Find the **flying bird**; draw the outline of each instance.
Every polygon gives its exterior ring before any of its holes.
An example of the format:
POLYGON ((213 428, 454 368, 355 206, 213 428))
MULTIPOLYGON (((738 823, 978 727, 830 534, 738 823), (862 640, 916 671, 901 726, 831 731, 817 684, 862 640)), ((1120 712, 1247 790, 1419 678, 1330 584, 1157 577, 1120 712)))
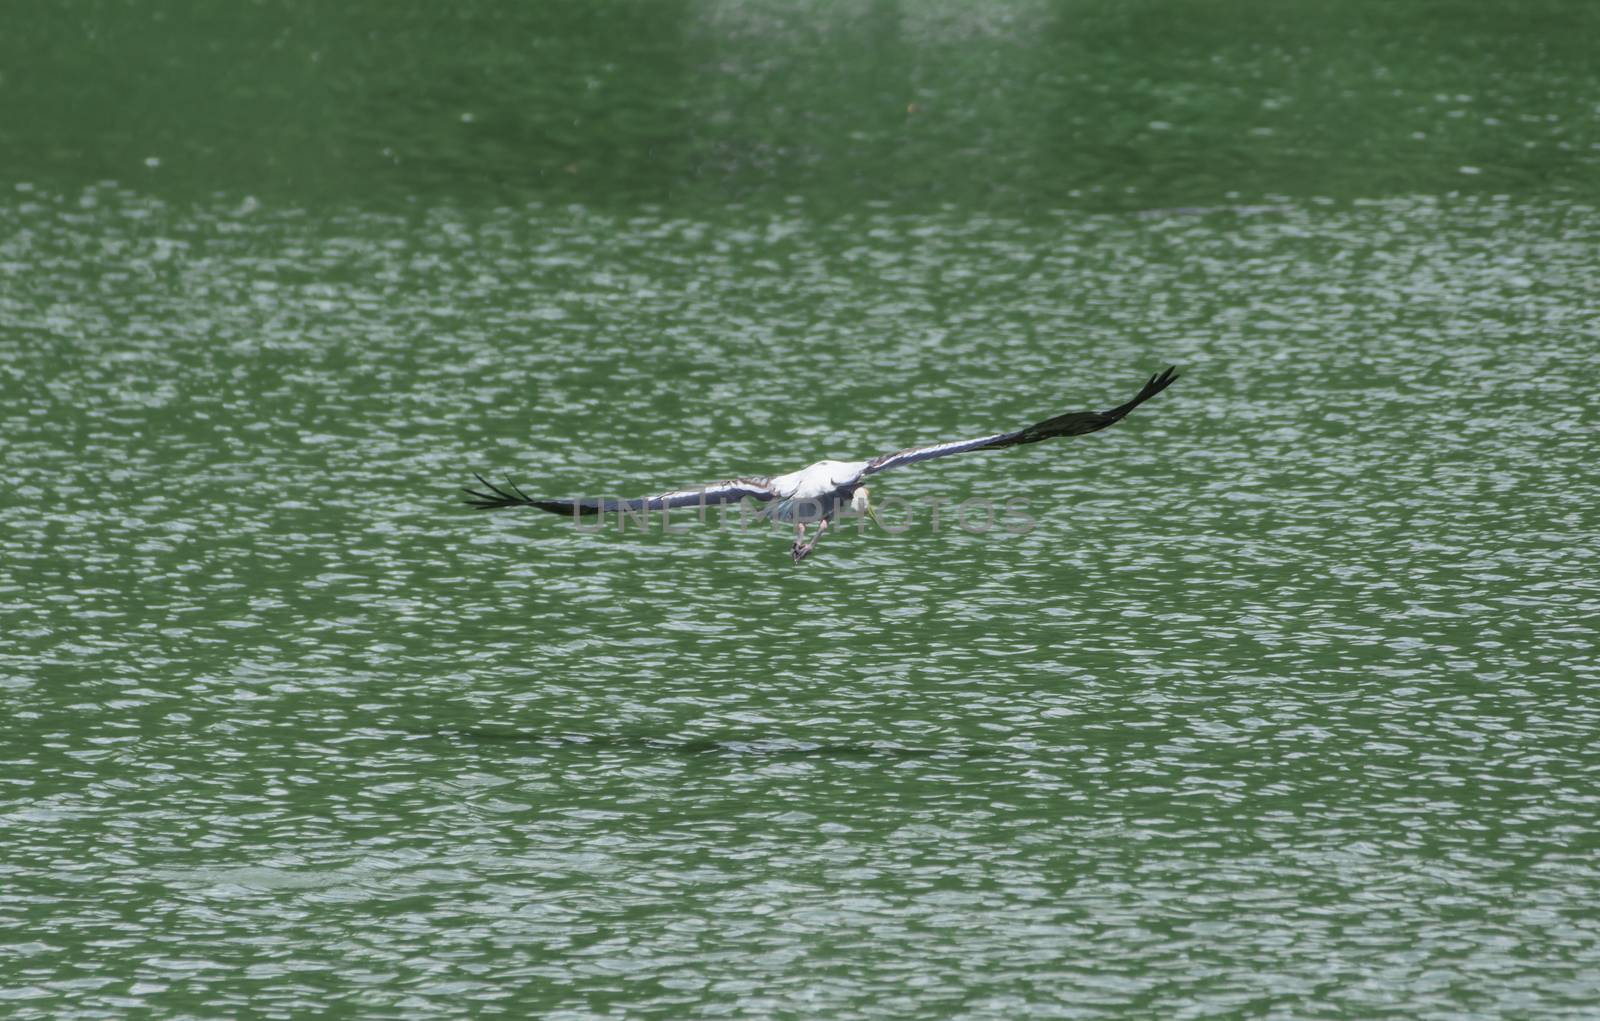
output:
POLYGON ((1082 435, 1110 427, 1176 380, 1175 367, 1152 376, 1135 398, 1107 411, 1070 412, 1015 431, 997 433, 972 439, 910 447, 867 460, 853 461, 822 460, 789 474, 731 479, 638 499, 534 499, 508 480, 504 489, 474 473, 483 490, 464 487, 469 505, 482 509, 528 506, 552 513, 579 515, 650 511, 735 504, 747 498, 763 505, 762 516, 794 524, 796 532, 791 552, 796 564, 810 554, 845 506, 881 525, 870 504, 867 476, 919 462, 974 451, 1001 449, 1058 437, 1082 435), (806 530, 809 523, 817 524, 816 534, 807 541, 806 530))

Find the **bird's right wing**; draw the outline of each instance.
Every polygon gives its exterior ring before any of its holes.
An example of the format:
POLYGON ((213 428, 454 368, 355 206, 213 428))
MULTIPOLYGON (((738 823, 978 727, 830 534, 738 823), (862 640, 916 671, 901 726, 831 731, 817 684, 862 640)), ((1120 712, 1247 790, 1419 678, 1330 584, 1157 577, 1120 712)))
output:
POLYGON ((623 511, 636 512, 731 504, 749 498, 763 502, 773 499, 775 494, 766 478, 746 478, 727 480, 696 488, 670 491, 652 497, 628 500, 606 499, 537 499, 528 496, 508 480, 503 488, 474 473, 483 490, 464 487, 470 506, 481 509, 528 506, 552 513, 582 515, 623 511))

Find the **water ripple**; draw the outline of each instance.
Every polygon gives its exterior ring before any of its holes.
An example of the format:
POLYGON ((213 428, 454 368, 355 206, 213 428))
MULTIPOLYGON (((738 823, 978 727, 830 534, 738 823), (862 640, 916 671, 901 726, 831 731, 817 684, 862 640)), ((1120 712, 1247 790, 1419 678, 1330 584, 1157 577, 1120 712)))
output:
POLYGON ((1416 200, 1142 217, 729 213, 725 222, 541 208, 308 218, 291 209, 175 208, 106 186, 80 199, 34 191, 1 206, 0 276, 0 466, 0 756, 5 995, 9 1017, 394 1014, 1079 1017, 1106 1013, 1581 1016, 1596 999, 1595 734, 1596 480, 1592 463, 1595 210, 1484 199, 1416 200), (880 490, 918 508, 908 532, 831 535, 801 570, 788 564, 786 536, 735 527, 581 533, 559 519, 472 513, 455 502, 470 470, 506 472, 541 493, 622 493, 881 450, 1111 400, 1169 360, 1185 378, 1149 408, 1099 437, 884 475, 880 490), (1025 535, 932 526, 930 500, 1028 498, 1025 535))

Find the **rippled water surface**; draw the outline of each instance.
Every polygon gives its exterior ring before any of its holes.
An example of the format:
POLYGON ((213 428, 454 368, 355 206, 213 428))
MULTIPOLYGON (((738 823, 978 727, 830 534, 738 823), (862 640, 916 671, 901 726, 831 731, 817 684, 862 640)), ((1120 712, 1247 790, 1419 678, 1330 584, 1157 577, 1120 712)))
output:
POLYGON ((1600 759, 1597 381, 1600 210, 1562 189, 1251 195, 1198 207, 901 205, 806 192, 734 205, 422 193, 399 202, 71 181, 42 168, 0 197, 0 1012, 11 1018, 425 1016, 833 1018, 1154 1016, 1587 1017, 1600 1001, 1600 759), (873 487, 900 532, 844 530, 796 568, 784 534, 713 518, 582 532, 558 516, 465 509, 458 488, 476 469, 549 495, 630 494, 975 434, 1124 400, 1168 362, 1183 378, 1109 432, 886 473, 873 487), (1026 500, 985 530, 952 508, 969 499, 1026 500))

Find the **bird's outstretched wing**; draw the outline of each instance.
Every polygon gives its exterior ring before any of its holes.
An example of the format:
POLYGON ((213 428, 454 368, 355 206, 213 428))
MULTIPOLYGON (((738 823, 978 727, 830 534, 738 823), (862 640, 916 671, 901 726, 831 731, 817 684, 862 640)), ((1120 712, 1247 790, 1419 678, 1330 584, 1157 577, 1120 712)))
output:
POLYGON ((922 461, 971 451, 997 449, 1036 442, 1056 437, 1081 435, 1104 429, 1120 420, 1141 404, 1162 391, 1176 379, 1175 367, 1169 367, 1161 373, 1152 377, 1132 400, 1105 412, 1087 411, 1064 414, 1014 432, 1000 433, 973 439, 912 447, 883 455, 869 462, 862 475, 869 475, 922 461))
POLYGON ((722 481, 698 488, 671 491, 652 497, 628 500, 606 499, 536 499, 528 496, 508 480, 502 488, 474 473, 483 490, 464 487, 469 505, 481 509, 528 506, 552 513, 582 515, 623 511, 636 512, 737 503, 747 497, 759 501, 769 501, 775 496, 766 478, 745 478, 722 481))

